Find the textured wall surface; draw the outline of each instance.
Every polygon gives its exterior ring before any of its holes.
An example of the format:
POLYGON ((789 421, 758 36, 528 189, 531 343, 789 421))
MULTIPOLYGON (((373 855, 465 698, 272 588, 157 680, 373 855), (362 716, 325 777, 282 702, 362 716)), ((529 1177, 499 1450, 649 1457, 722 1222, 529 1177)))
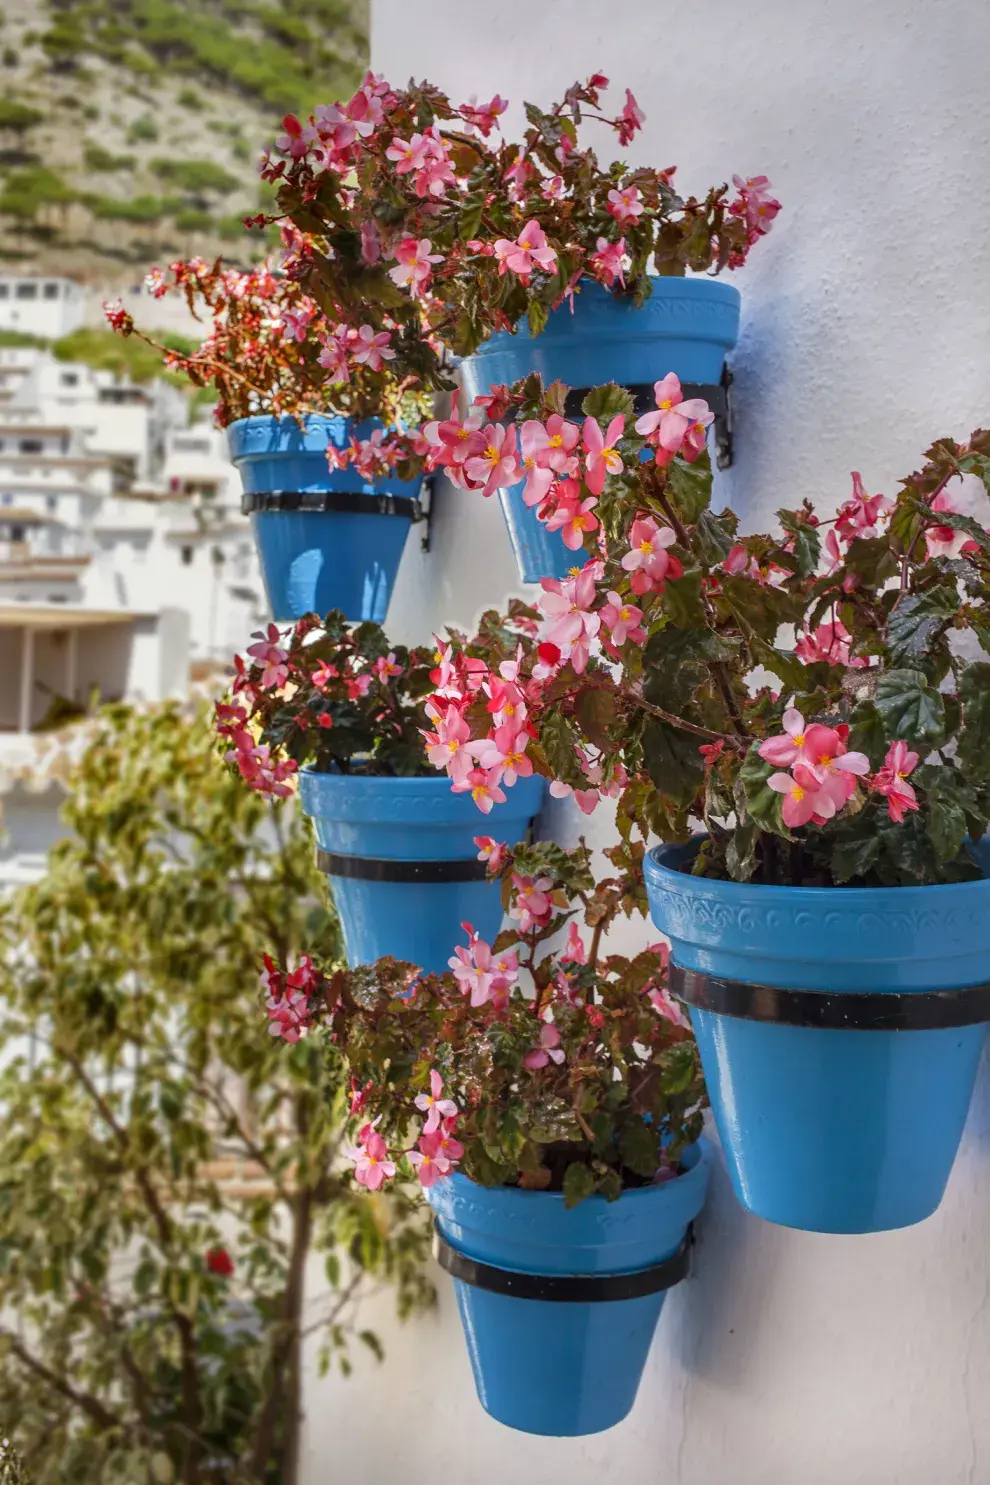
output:
MULTIPOLYGON (((396 83, 427 76, 459 99, 499 92, 513 100, 508 126, 519 126, 523 98, 546 104, 596 68, 634 91, 648 117, 629 160, 678 166, 682 190, 741 174, 768 173, 786 209, 737 282, 744 295, 742 339, 733 359, 737 400, 737 463, 717 480, 716 505, 731 504, 750 529, 802 496, 833 505, 848 494, 850 469, 861 470, 869 490, 891 492, 937 434, 963 435, 990 418, 990 199, 984 187, 990 108, 986 77, 990 16, 975 0, 823 0, 818 4, 716 0, 694 7, 644 0, 503 0, 497 8, 450 0, 373 0, 373 65, 396 83)), ((437 1316, 397 1331, 382 1308, 387 1363, 309 1387, 307 1485, 333 1480, 369 1485, 430 1478, 465 1485, 600 1485, 619 1478, 627 1485, 988 1485, 990 1467, 990 1096, 984 1067, 960 1157, 940 1213, 915 1229, 856 1239, 780 1230, 742 1213, 720 1172, 701 1232, 692 1279, 670 1295, 633 1416, 615 1431, 583 1442, 528 1439, 489 1421, 476 1402, 447 1280, 437 1316)), ((448 488, 440 492, 432 553, 409 546, 389 621, 397 639, 421 641, 447 620, 464 624, 520 587, 497 503, 448 488)), ((555 833, 565 839, 577 830, 566 805, 555 812, 555 833)), ((609 822, 596 815, 591 833, 602 842, 609 822)))

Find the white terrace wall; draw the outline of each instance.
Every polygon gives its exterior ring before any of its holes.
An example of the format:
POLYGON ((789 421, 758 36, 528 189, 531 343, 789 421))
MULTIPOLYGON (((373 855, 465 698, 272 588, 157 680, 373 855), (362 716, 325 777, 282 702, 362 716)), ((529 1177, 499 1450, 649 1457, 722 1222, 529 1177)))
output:
MULTIPOLYGON (((509 95, 511 127, 520 125, 522 99, 550 102, 574 79, 599 70, 634 91, 648 117, 629 159, 678 167, 682 189, 702 188, 735 172, 769 174, 786 209, 737 281, 744 295, 742 340, 735 355, 738 453, 716 492, 752 529, 801 496, 832 504, 848 493, 850 469, 861 469, 869 490, 891 492, 937 434, 963 435, 990 417, 990 199, 984 187, 990 124, 990 12, 975 0, 823 0, 816 5, 774 0, 675 5, 669 0, 503 0, 494 7, 454 0, 374 0, 372 62, 394 82, 427 76, 459 99, 509 95)), ((475 1401, 448 1282, 442 1280, 440 1314, 397 1332, 381 1309, 388 1359, 343 1382, 309 1382, 306 1484, 386 1485, 421 1478, 475 1485, 604 1485, 987 1485, 990 1469, 990 1093, 984 1068, 960 1158, 940 1213, 913 1230, 861 1238, 818 1237, 773 1227, 742 1213, 719 1172, 691 1278, 670 1296, 634 1414, 614 1432, 584 1441, 529 1439, 489 1421, 475 1401)), ((440 493, 432 553, 423 557, 411 539, 389 621, 397 639, 422 642, 447 620, 468 625, 482 608, 520 590, 497 504, 447 488, 440 493)), ((596 816, 591 829, 601 843, 609 822, 596 816)), ((563 811, 555 821, 569 835, 575 827, 563 811)))

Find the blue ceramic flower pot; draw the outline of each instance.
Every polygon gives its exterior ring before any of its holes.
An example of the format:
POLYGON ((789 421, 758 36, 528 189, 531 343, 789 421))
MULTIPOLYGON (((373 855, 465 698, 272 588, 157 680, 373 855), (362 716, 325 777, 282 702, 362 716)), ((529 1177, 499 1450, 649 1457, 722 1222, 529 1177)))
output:
POLYGON ((242 478, 243 508, 251 517, 270 608, 277 622, 290 621, 312 611, 324 616, 330 609, 341 609, 349 620, 384 621, 421 483, 387 478, 371 484, 352 468, 330 472, 326 459, 327 447, 347 448, 352 437, 363 439, 384 425, 377 418, 360 423, 350 418, 308 415, 302 428, 294 418, 260 415, 237 420, 227 428, 229 453, 242 478))
MULTIPOLYGON (((719 278, 654 277, 651 298, 640 308, 630 299, 618 298, 592 279, 583 278, 572 310, 566 303, 553 312, 540 336, 532 337, 524 320, 514 334, 499 331, 460 364, 461 380, 470 400, 487 392, 491 384, 511 383, 536 370, 546 386, 559 379, 571 388, 589 388, 610 382, 625 386, 651 384, 673 371, 684 383, 718 384, 726 355, 739 339, 740 292, 719 278)), ((498 492, 522 579, 534 583, 544 576, 562 578, 585 557, 567 550, 558 532, 549 533, 521 498, 522 484, 498 492)))
MULTIPOLYGON (((489 1414, 506 1425, 533 1434, 576 1437, 609 1429, 626 1417, 633 1404, 667 1290, 636 1298, 589 1303, 525 1298, 493 1292, 455 1278, 454 1287, 480 1402, 489 1414)), ((484 1188, 456 1173, 427 1191, 441 1237, 461 1254, 485 1264, 529 1275, 609 1275, 637 1273, 675 1255, 706 1198, 712 1154, 704 1139, 685 1152, 685 1170, 675 1181, 628 1191, 613 1203, 593 1195, 568 1212, 560 1195, 504 1187, 484 1188)))
MULTIPOLYGON (((766 993, 767 1007, 729 1015, 692 1006, 691 1014, 712 1106, 736 1194, 745 1207, 769 1221, 810 1231, 861 1233, 904 1227, 930 1216, 941 1200, 962 1134, 986 1032, 986 1023, 915 1029, 839 1029, 845 996, 849 1019, 862 1019, 849 996, 871 995, 874 1023, 883 1023, 887 995, 901 1020, 949 1018, 929 992, 973 987, 990 978, 990 882, 879 889, 774 887, 694 877, 675 868, 689 862, 696 846, 660 846, 646 856, 645 871, 653 921, 670 940, 672 964, 725 982, 829 993, 830 1027, 774 1021, 783 998, 766 993)), ((823 1004, 823 997, 797 996, 790 1001, 823 1004)))
POLYGON ((302 769, 299 776, 299 796, 304 813, 312 817, 318 848, 330 856, 328 880, 341 921, 350 965, 369 964, 387 955, 437 973, 445 971, 455 945, 465 941, 461 923, 468 921, 490 943, 499 931, 503 915, 500 891, 486 880, 473 837, 486 834, 513 844, 524 839, 542 801, 544 784, 539 776, 519 779, 487 817, 479 811, 469 793, 453 794, 447 776, 404 778, 343 775, 302 769))

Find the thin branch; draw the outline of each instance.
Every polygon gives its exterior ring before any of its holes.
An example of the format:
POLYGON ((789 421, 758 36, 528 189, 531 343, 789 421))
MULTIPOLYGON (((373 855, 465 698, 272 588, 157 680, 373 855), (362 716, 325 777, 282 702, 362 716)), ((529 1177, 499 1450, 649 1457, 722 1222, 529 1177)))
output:
POLYGON ((64 1378, 60 1376, 27 1351, 19 1339, 3 1328, 0 1333, 6 1341, 10 1352, 29 1370, 88 1416, 100 1427, 106 1430, 115 1429, 127 1430, 123 1420, 109 1410, 93 1395, 77 1388, 64 1378))

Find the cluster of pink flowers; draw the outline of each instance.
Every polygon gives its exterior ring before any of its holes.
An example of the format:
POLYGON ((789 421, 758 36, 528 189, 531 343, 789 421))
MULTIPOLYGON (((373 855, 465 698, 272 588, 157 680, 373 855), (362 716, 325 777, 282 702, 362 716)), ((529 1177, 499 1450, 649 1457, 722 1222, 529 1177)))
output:
POLYGON ((294 114, 283 118, 283 132, 275 140, 275 150, 285 157, 280 161, 273 160, 271 149, 266 149, 259 164, 259 172, 263 179, 274 182, 285 176, 287 161, 309 160, 319 169, 331 169, 343 175, 354 166, 359 146, 370 139, 384 120, 386 111, 395 101, 386 80, 369 71, 348 103, 317 106, 309 123, 303 124, 294 114))
MULTIPOLYGON (((325 326, 321 331, 319 337, 322 348, 317 359, 319 364, 328 371, 328 381, 335 386, 349 383, 352 367, 364 367, 375 372, 382 370, 384 363, 395 359, 396 352, 390 346, 392 330, 387 328, 376 333, 371 325, 366 323, 356 328, 340 323, 334 326, 325 326)), ((290 328, 285 333, 301 341, 306 338, 309 323, 315 312, 315 306, 305 319, 306 305, 294 313, 287 310, 282 311, 283 324, 288 319, 290 328)))
POLYGON ((288 973, 281 972, 266 953, 260 981, 265 997, 265 1005, 269 1019, 269 1034, 290 1043, 295 1043, 308 1034, 315 1021, 313 998, 320 982, 308 955, 302 955, 296 968, 288 973))
POLYGON ((349 444, 342 448, 328 444, 326 455, 329 468, 334 471, 353 467, 367 482, 372 483, 391 476, 400 464, 411 464, 414 470, 429 451, 429 447, 420 433, 406 433, 400 430, 375 429, 366 439, 352 438, 349 444))
POLYGON ((443 1085, 439 1072, 434 1068, 430 1073, 430 1092, 417 1095, 415 1105, 425 1116, 423 1128, 414 1148, 390 1152, 383 1136, 378 1132, 374 1121, 365 1124, 358 1132, 356 1145, 348 1153, 355 1166, 355 1180, 370 1191, 379 1190, 384 1182, 395 1177, 399 1160, 404 1157, 413 1168, 421 1185, 426 1189, 453 1171, 464 1153, 463 1146, 455 1137, 459 1111, 454 1101, 442 1097, 443 1085))
POLYGON ((293 783, 298 767, 294 759, 273 759, 269 744, 258 744, 248 725, 248 714, 244 707, 236 703, 217 702, 215 710, 217 736, 228 739, 232 746, 225 756, 226 761, 235 765, 244 781, 255 791, 275 797, 284 798, 294 793, 293 783))
POLYGON ((669 373, 654 386, 656 411, 645 414, 638 419, 635 425, 637 432, 646 438, 649 445, 654 448, 656 463, 662 466, 669 464, 677 454, 689 462, 693 462, 705 447, 706 431, 714 416, 704 399, 683 399, 679 378, 674 373, 669 373))
POLYGON ((867 755, 847 749, 848 724, 832 727, 817 723, 806 725, 801 713, 791 706, 783 714, 784 733, 764 740, 759 749, 760 756, 770 763, 792 771, 772 773, 767 782, 770 788, 783 795, 782 816, 785 825, 792 829, 810 823, 821 825, 839 813, 857 791, 857 780, 862 778, 867 787, 887 798, 889 818, 900 823, 907 811, 918 809, 915 791, 906 780, 919 761, 901 740, 890 745, 883 767, 870 779, 867 755))

